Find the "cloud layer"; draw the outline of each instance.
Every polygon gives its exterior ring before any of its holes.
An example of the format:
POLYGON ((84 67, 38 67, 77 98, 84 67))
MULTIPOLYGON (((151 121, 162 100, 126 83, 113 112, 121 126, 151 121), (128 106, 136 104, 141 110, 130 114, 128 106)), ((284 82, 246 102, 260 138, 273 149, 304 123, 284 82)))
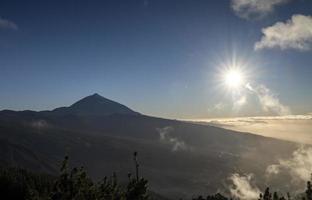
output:
POLYGON ((232 0, 231 6, 235 13, 240 17, 246 19, 251 19, 260 18, 274 11, 274 8, 279 5, 283 4, 289 1, 290 0, 232 0))
POLYGON ((0 16, 0 29, 14 30, 18 30, 18 28, 17 24, 12 21, 11 21, 7 19, 1 18, 0 16))
POLYGON ((305 50, 310 50, 312 47, 312 16, 299 15, 293 15, 291 19, 285 22, 278 22, 271 26, 262 29, 263 36, 260 41, 256 42, 254 47, 256 51, 257 50, 267 48, 279 48, 283 50, 286 49, 295 49, 304 51, 305 50))
POLYGON ((261 193, 259 188, 253 184, 252 183, 253 174, 249 174, 245 175, 242 176, 236 173, 234 174, 232 174, 229 179, 230 179, 233 184, 229 189, 232 196, 238 199, 245 200, 254 200, 258 199, 260 193, 261 193))
POLYGON ((278 174, 284 171, 290 174, 292 178, 292 181, 296 184, 300 183, 303 184, 308 180, 309 180, 311 176, 312 166, 312 148, 310 147, 308 148, 302 147, 297 150, 293 152, 292 157, 288 159, 280 159, 278 164, 270 165, 266 170, 267 174, 270 176, 276 174, 278 174))
POLYGON ((312 144, 312 137, 311 133, 312 127, 312 113, 304 115, 296 115, 274 116, 245 117, 232 118, 198 119, 190 120, 197 123, 211 125, 215 126, 243 132, 248 132, 264 136, 270 137, 287 140, 300 143, 308 144, 312 144))

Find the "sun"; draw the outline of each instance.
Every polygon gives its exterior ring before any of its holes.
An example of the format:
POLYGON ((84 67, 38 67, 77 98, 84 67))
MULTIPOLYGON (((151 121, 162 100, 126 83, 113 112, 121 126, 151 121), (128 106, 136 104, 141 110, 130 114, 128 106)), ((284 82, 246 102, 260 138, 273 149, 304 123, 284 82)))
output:
POLYGON ((241 70, 233 68, 234 69, 229 69, 225 71, 223 76, 224 82, 227 87, 231 89, 237 89, 241 88, 244 83, 244 75, 241 70))
POLYGON ((245 58, 239 58, 234 55, 233 54, 232 58, 228 57, 223 58, 223 61, 220 61, 216 66, 217 71, 215 79, 217 84, 217 87, 220 87, 225 92, 228 94, 235 95, 233 96, 238 95, 244 92, 245 92, 245 90, 248 84, 253 81, 253 80, 257 74, 255 74, 254 67, 257 66, 256 63, 253 63, 245 58))

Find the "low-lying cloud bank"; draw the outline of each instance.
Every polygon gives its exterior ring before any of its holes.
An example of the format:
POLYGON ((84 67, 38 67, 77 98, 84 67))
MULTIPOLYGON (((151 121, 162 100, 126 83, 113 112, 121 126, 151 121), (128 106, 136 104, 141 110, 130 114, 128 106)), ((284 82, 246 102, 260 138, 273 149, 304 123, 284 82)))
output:
POLYGON ((292 16, 292 18, 285 22, 278 22, 271 26, 262 29, 263 36, 260 41, 256 42, 254 46, 255 50, 267 48, 279 48, 283 50, 288 49, 295 49, 304 51, 307 50, 311 50, 312 46, 312 16, 308 16, 297 14, 292 16))
POLYGON ((302 115, 295 115, 273 116, 247 117, 230 118, 208 119, 198 119, 186 120, 192 122, 206 125, 210 125, 243 132, 248 132, 264 136, 287 140, 302 143, 308 144, 312 144, 312 137, 311 133, 312 127, 312 113, 302 115))

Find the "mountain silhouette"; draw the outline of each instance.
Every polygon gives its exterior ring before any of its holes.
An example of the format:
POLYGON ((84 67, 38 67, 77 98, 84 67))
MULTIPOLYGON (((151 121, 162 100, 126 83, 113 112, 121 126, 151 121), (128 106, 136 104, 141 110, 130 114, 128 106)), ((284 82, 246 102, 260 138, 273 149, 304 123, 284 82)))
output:
POLYGON ((140 114, 121 104, 105 98, 97 94, 93 94, 82 99, 68 107, 63 107, 48 111, 12 111, 8 110, 0 111, 0 166, 18 166, 39 172, 45 172, 53 174, 58 170, 60 160, 67 154, 76 166, 86 166, 92 178, 97 179, 110 174, 113 170, 123 175, 133 170, 132 152, 137 151, 140 155, 141 169, 154 191, 162 195, 175 199, 192 194, 214 193, 225 185, 221 184, 227 181, 230 174, 236 173, 238 169, 243 172, 253 173, 256 177, 262 177, 267 166, 272 164, 279 158, 288 156, 297 148, 297 144, 285 141, 244 133, 206 125, 195 124, 182 121, 159 118, 140 114))
POLYGON ((139 113, 134 111, 127 107, 121 104, 103 97, 96 93, 94 94, 86 97, 80 100, 68 107, 63 107, 54 109, 51 113, 62 115, 69 115, 67 114, 82 116, 87 115, 85 116, 92 115, 108 115, 117 114, 134 115, 138 115, 139 113))

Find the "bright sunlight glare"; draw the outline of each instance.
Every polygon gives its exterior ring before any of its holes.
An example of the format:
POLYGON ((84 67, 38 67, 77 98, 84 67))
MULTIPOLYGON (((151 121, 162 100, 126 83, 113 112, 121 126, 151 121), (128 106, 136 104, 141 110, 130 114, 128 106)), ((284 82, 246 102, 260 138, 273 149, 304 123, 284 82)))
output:
POLYGON ((226 85, 227 86, 232 89, 237 89, 241 87, 243 85, 244 81, 244 77, 241 71, 237 69, 228 69, 224 74, 224 81, 226 85))

